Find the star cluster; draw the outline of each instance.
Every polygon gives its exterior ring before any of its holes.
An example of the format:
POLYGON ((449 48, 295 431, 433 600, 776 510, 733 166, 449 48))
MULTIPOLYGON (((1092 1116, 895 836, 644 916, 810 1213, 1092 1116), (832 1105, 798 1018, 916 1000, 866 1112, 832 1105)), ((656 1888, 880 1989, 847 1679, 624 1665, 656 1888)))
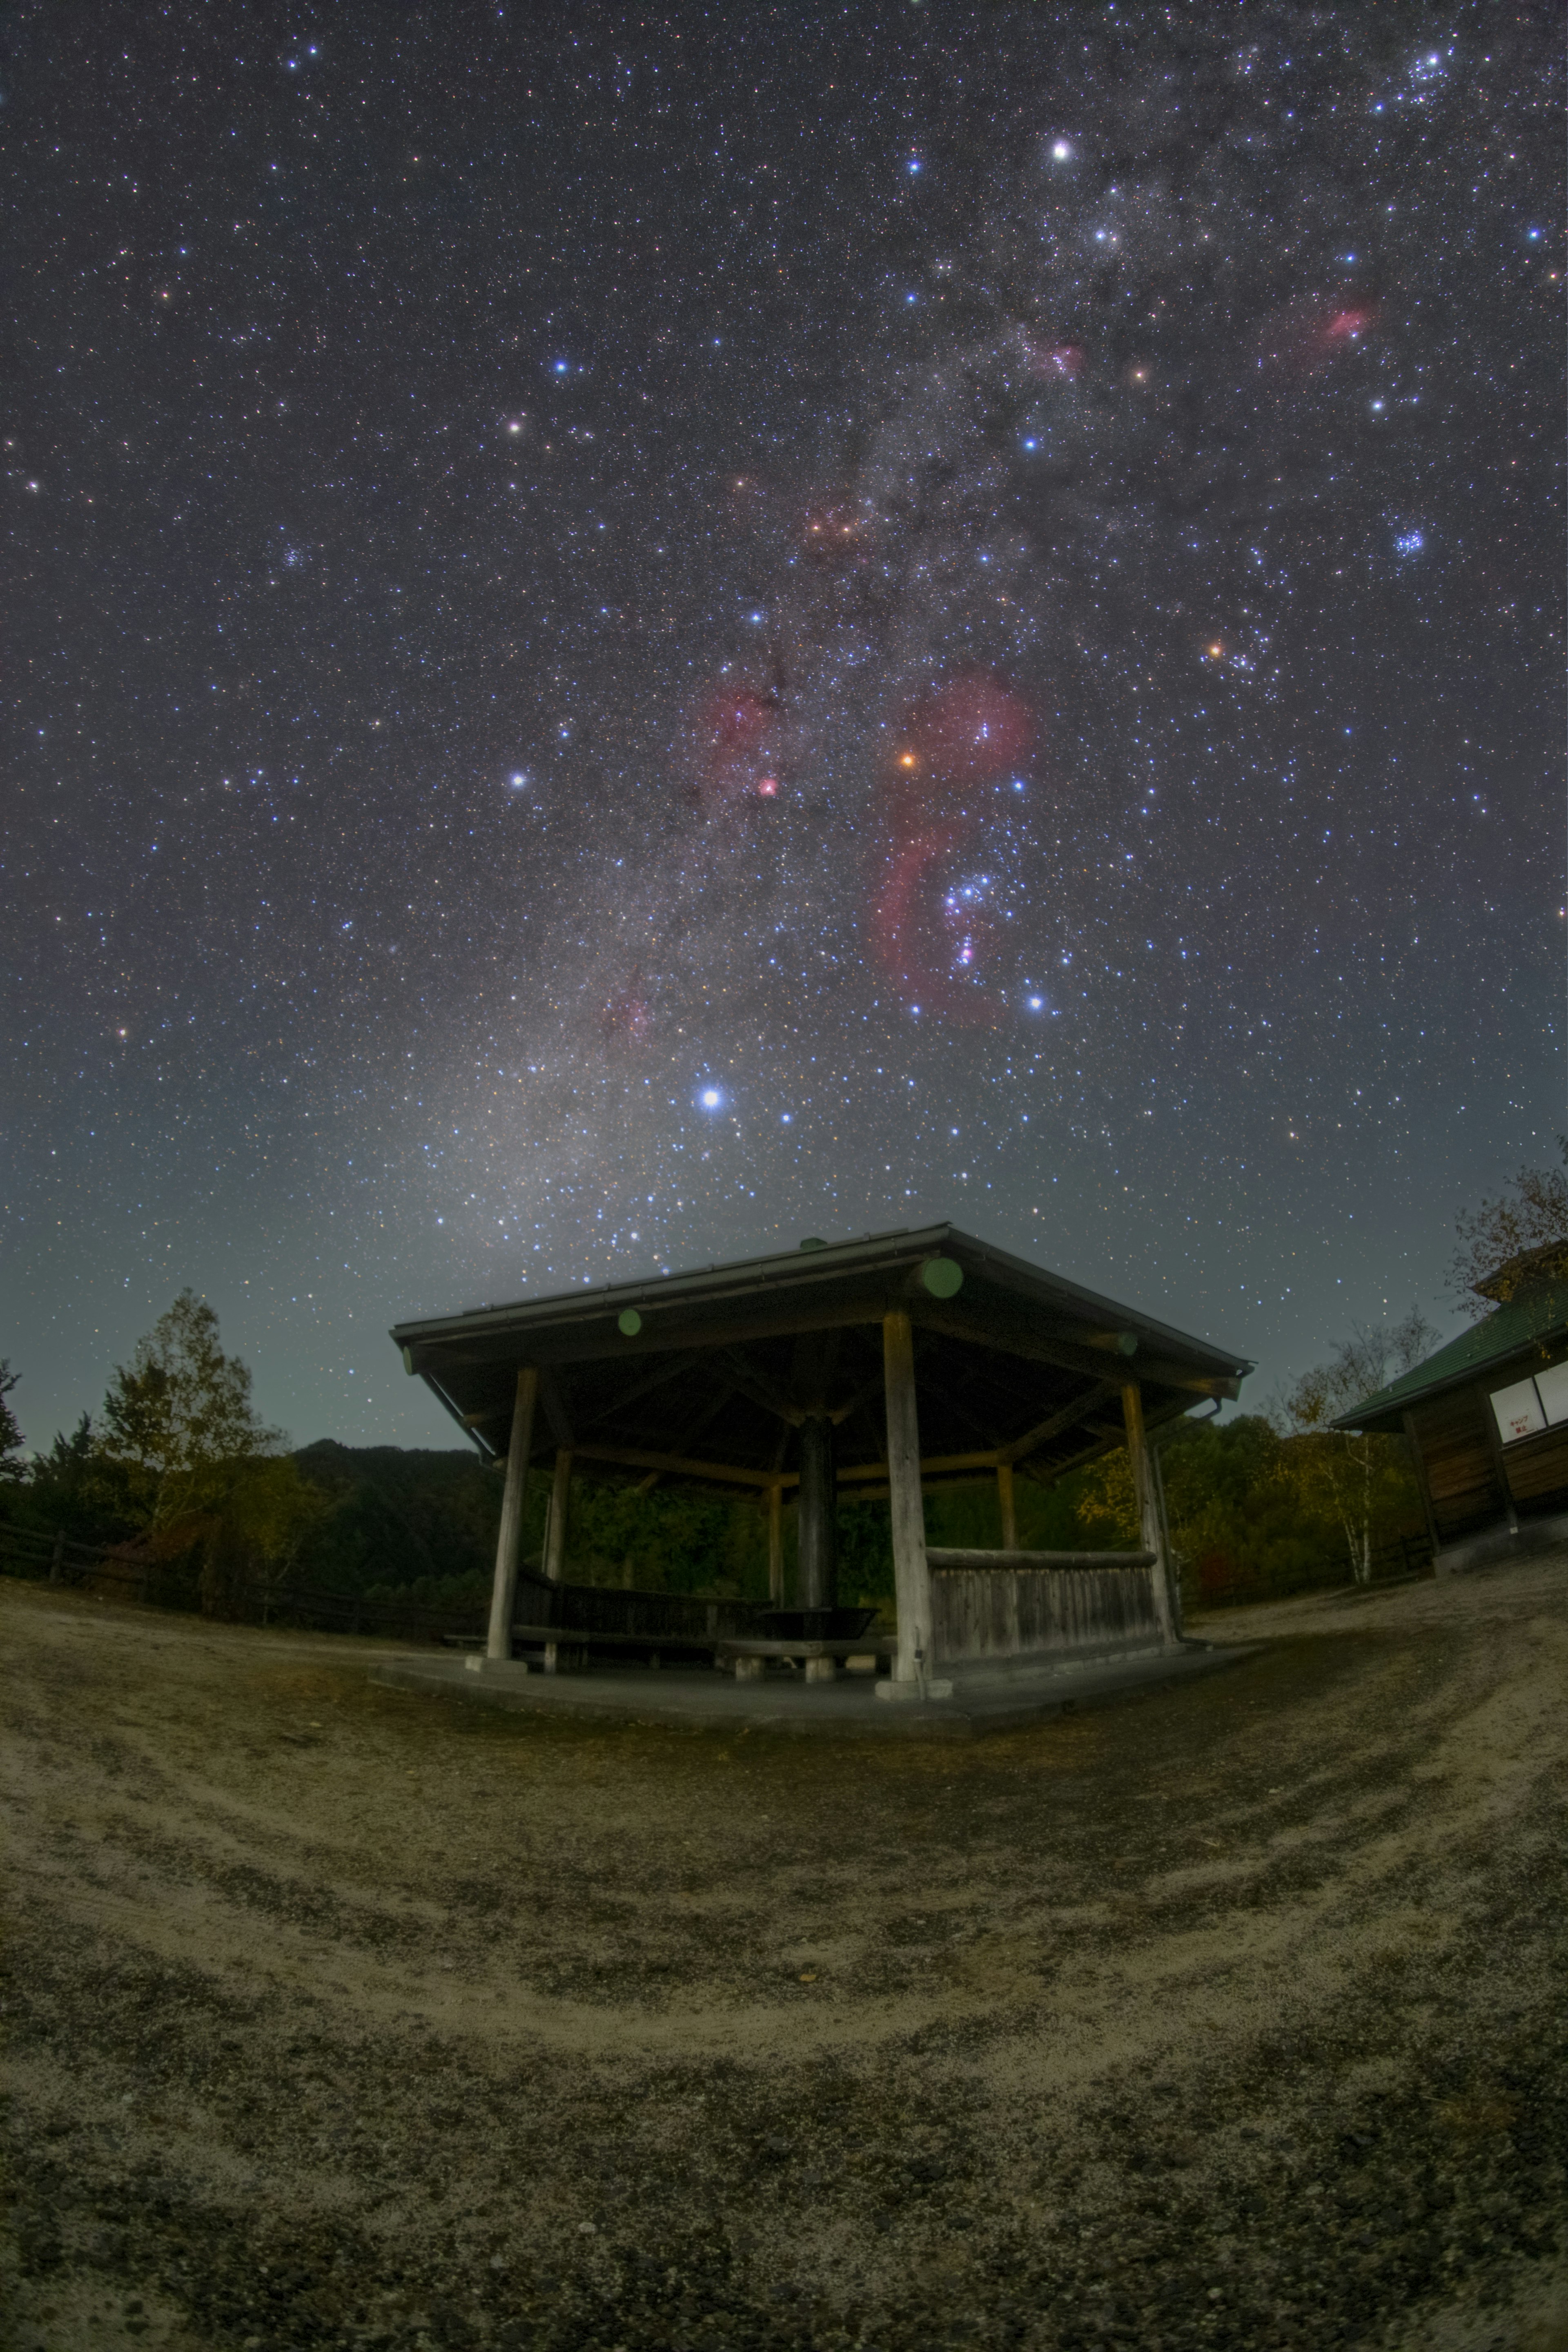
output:
POLYGON ((1478 7, 716 12, 575 19, 540 11, 224 13, 175 5, 97 18, 84 47, 37 10, 9 35, 17 380, 5 449, 12 524, 8 1346, 33 1439, 92 1401, 103 1367, 186 1280, 212 1295, 279 1418, 353 1438, 426 1426, 384 1362, 391 1318, 945 1214, 1283 1368, 1436 1283, 1454 1205, 1532 1150, 1557 1120, 1561 956, 1560 49, 1551 13, 1478 7))

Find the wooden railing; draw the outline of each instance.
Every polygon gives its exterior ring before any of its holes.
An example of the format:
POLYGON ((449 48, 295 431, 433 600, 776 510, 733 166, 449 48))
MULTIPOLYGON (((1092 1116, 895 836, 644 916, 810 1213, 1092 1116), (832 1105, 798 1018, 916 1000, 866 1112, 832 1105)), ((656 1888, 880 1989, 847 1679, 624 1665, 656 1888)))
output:
POLYGON ((933 1661, 939 1665, 964 1659, 1040 1659, 1098 1649, 1152 1647, 1163 1640, 1152 1580, 1157 1556, 1151 1552, 1025 1552, 930 1548, 933 1661))

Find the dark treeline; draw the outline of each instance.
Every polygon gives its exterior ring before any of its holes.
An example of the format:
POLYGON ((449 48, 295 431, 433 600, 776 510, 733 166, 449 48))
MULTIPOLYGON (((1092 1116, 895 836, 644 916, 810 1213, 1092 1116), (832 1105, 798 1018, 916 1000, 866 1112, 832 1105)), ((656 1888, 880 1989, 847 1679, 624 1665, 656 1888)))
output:
MULTIPOLYGON (((279 1459, 295 1486, 299 1521, 281 1556, 239 1540, 250 1570, 285 1604, 289 1589, 456 1611, 481 1611, 489 1593, 502 1481, 471 1452, 347 1446, 323 1440, 279 1459)), ((1310 1586, 1342 1583, 1356 1570, 1320 1471, 1301 1441, 1282 1438, 1265 1418, 1246 1415, 1223 1424, 1184 1423, 1167 1434, 1161 1448, 1173 1533, 1188 1606, 1282 1595, 1310 1586)), ((578 1481, 567 1521, 567 1574, 571 1580, 717 1597, 766 1598, 766 1517, 754 1502, 578 1481)), ((0 1490, 0 1517, 39 1531, 155 1551, 160 1597, 224 1612, 208 1557, 211 1529, 151 1530, 133 1489, 84 1423, 0 1490)), ((1135 1540, 1124 1456, 1114 1454, 1047 1489, 1017 1482, 1018 1540, 1031 1549, 1114 1549, 1135 1540)), ((842 1501, 837 1522, 842 1598, 891 1608, 894 1583, 887 1505, 842 1501)), ((980 1480, 928 1496, 926 1524, 932 1543, 991 1546, 1001 1541, 994 1483, 980 1480)), ((1407 1472, 1397 1459, 1382 1465, 1372 1528, 1373 1551, 1419 1528, 1419 1509, 1407 1472)), ((524 1561, 540 1562, 551 1479, 539 1469, 529 1477, 522 1540, 524 1561)), ((784 1514, 785 1572, 794 1572, 794 1510, 784 1514)))

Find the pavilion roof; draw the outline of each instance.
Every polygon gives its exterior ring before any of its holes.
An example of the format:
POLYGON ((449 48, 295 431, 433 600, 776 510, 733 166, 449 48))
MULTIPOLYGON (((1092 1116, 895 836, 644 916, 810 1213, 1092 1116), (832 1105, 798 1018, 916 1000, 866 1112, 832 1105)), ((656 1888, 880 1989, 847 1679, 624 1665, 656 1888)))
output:
POLYGON ((505 1452, 518 1368, 533 1363, 542 1374, 534 1451, 570 1444, 578 1467, 607 1475, 655 1475, 712 1490, 793 1483, 794 1432, 807 1412, 827 1412, 839 1425, 839 1476, 873 1492, 885 1463, 880 1318, 893 1307, 908 1311, 915 1327, 922 1455, 929 1476, 972 1476, 1002 1455, 1045 1480, 1122 1442, 1121 1384, 1139 1380, 1147 1423, 1155 1426, 1212 1396, 1235 1397, 1250 1363, 944 1223, 400 1324, 391 1333, 405 1361, 489 1456, 505 1452))

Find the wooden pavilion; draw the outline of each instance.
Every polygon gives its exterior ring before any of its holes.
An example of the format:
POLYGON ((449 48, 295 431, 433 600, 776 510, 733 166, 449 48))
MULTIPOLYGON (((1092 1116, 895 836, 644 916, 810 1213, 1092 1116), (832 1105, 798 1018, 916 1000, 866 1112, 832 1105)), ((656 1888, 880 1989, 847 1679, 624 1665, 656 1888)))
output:
POLYGON ((524 1480, 531 1464, 553 1461, 544 1579, 563 1579, 569 1482, 576 1475, 753 1495, 768 1517, 772 1602, 822 1634, 836 1606, 837 1497, 889 1500, 899 1628, 891 1674, 876 1686, 887 1697, 939 1696, 938 1670, 964 1661, 1021 1661, 1071 1645, 1176 1644, 1180 1624, 1147 1433, 1207 1399, 1235 1399, 1249 1363, 943 1223, 830 1244, 810 1240, 784 1254, 399 1325, 391 1334, 405 1363, 506 1476, 486 1655, 494 1662, 511 1656, 524 1480), (1015 1478, 1046 1483, 1122 1444, 1131 1454, 1142 1533, 1137 1553, 1047 1554, 1016 1548, 1015 1478), (925 1542, 923 1488, 990 1475, 997 1483, 1003 1542, 996 1551, 938 1551, 925 1542), (787 1496, 798 1499, 798 1564, 794 1596, 784 1593, 783 1508, 787 1496))
POLYGON ((1405 1435, 1413 1457, 1439 1577, 1568 1539, 1568 1244, 1558 1243, 1519 1255, 1474 1286, 1495 1311, 1332 1424, 1339 1429, 1405 1435))

